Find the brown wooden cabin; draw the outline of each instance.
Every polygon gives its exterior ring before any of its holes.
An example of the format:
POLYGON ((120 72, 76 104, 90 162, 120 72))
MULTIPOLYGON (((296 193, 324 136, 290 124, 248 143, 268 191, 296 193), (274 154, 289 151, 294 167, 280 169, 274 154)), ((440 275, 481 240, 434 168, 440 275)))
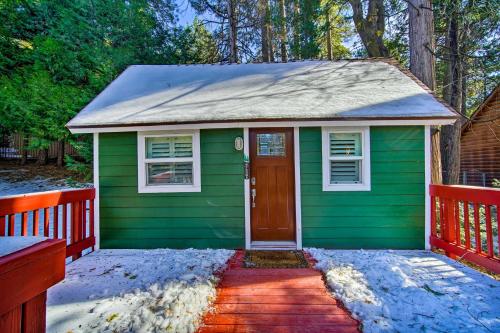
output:
POLYGON ((461 141, 461 183, 468 185, 484 186, 491 187, 494 179, 500 179, 500 87, 498 85, 489 96, 478 108, 471 117, 471 120, 464 124, 462 128, 461 141))

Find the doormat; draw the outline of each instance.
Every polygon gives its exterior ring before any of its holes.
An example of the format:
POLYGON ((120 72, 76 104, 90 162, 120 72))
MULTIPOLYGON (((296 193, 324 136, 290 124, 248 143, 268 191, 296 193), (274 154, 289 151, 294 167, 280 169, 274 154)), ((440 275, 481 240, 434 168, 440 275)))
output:
POLYGON ((304 255, 303 251, 263 251, 251 250, 245 252, 245 255, 243 265, 244 268, 308 268, 309 264, 304 255))

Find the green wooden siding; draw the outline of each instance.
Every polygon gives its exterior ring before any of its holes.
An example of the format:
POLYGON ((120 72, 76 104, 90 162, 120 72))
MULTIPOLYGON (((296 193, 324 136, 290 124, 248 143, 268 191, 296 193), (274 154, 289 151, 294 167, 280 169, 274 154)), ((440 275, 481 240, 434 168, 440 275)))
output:
POLYGON ((234 138, 243 135, 242 129, 227 129, 223 130, 200 130, 201 158, 201 177, 202 191, 198 193, 137 193, 137 132, 99 134, 100 221, 101 248, 157 248, 161 247, 180 248, 239 248, 244 247, 244 206, 242 154, 234 149, 234 138))
MULTIPOLYGON (((183 248, 237 248, 244 247, 244 206, 242 152, 234 151, 234 138, 243 134, 241 129, 200 130, 202 193, 137 193, 137 133, 108 133, 99 135, 101 246, 105 248, 156 248, 160 247, 183 248)), ((300 128, 302 213, 303 245, 330 248, 424 248, 424 130, 422 126, 408 127, 371 127, 371 168, 372 190, 364 192, 322 192, 321 128, 300 128)))
POLYGON ((425 176, 424 172, 424 126, 397 126, 393 127, 370 127, 371 157, 371 191, 359 192, 322 192, 322 183, 321 128, 300 128, 301 188, 303 243, 305 247, 346 248, 400 248, 419 249, 424 247, 425 176))

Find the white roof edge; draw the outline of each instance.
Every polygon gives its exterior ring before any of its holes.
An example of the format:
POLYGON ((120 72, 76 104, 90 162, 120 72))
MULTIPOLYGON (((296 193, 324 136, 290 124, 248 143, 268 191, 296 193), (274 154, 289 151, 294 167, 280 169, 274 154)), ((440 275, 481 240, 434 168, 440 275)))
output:
POLYGON ((130 132, 153 131, 168 131, 183 130, 206 129, 243 128, 276 127, 301 127, 356 126, 405 126, 446 125, 452 124, 457 120, 454 118, 431 118, 427 119, 396 119, 352 120, 300 121, 278 121, 256 122, 235 122, 180 124, 166 125, 136 125, 124 126, 102 127, 68 128, 73 134, 96 133, 130 132))

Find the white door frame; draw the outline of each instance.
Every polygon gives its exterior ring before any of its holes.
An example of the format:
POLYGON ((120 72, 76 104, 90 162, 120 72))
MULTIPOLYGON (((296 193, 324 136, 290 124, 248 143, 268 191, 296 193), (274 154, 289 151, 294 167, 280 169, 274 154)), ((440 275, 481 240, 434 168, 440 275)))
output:
MULTIPOLYGON (((294 132, 294 158, 295 192, 295 214, 296 236, 295 243, 291 242, 255 242, 252 246, 251 235, 251 224, 250 189, 250 179, 244 179, 244 192, 245 230, 245 249, 264 249, 268 250, 273 249, 293 249, 302 250, 302 236, 301 213, 301 193, 300 170, 300 148, 299 127, 293 127, 294 132)), ((245 157, 250 158, 249 135, 249 127, 243 128, 244 144, 243 152, 245 157)))

